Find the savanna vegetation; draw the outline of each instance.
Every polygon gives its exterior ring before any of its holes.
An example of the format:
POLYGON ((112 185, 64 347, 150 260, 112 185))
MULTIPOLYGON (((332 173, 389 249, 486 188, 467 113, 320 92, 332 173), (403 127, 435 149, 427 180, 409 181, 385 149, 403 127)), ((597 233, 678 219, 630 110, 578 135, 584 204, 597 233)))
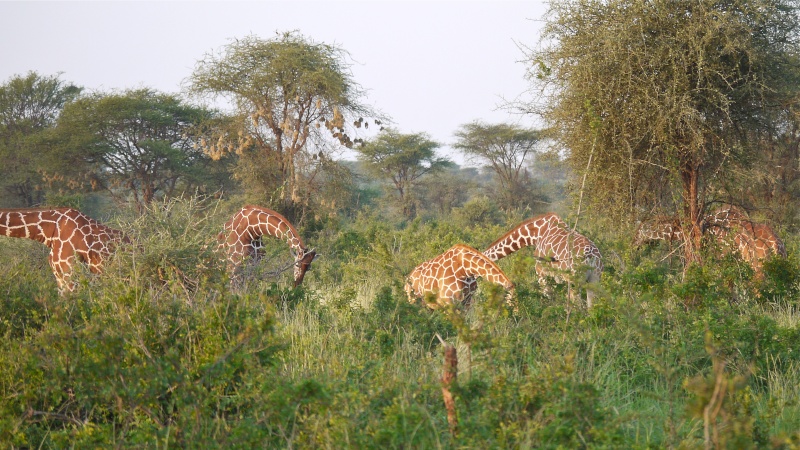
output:
POLYGON ((76 290, 59 296, 43 244, 0 236, 0 444, 5 448, 791 448, 800 447, 800 272, 798 218, 798 9, 790 0, 552 2, 543 41, 527 50, 533 101, 515 106, 547 120, 543 130, 474 121, 454 131, 454 146, 480 167, 457 167, 424 132, 406 134, 385 115, 364 106, 363 91, 347 69, 347 51, 291 32, 266 40, 250 36, 203 58, 189 78, 187 96, 146 90, 88 94, 57 76, 23 74, 0 85, 0 207, 72 206, 126 233, 132 243, 120 246, 100 276, 79 268, 76 290), (567 296, 568 285, 537 283, 533 253, 525 248, 498 263, 516 285, 517 312, 506 307, 503 289, 482 282, 470 307, 459 304, 433 311, 405 299, 404 278, 415 266, 460 242, 482 250, 523 219, 553 210, 598 245, 605 267, 592 308, 567 296), (246 202, 278 210, 296 225, 306 244, 319 254, 300 287, 292 289, 291 256, 284 241, 264 239, 265 261, 247 271, 247 281, 233 289, 215 244, 223 223, 246 202), (702 218, 721 204, 737 205, 778 231, 789 257, 766 259, 761 277, 735 252, 723 251, 703 234, 702 218), (665 215, 676 218, 686 231, 682 241, 633 245, 638 222, 665 215), (193 103, 208 96, 228 98, 234 107, 226 113, 193 103), (357 162, 335 158, 341 147, 353 147, 357 162))

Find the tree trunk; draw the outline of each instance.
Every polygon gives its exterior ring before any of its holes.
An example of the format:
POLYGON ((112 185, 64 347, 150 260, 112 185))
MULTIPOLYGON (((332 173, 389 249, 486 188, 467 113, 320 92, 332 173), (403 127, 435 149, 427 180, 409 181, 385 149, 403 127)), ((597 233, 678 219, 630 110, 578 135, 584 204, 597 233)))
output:
POLYGON ((689 231, 684 236, 684 251, 687 267, 693 263, 701 263, 700 250, 702 239, 702 212, 703 207, 699 197, 699 178, 700 174, 698 165, 691 156, 688 160, 682 163, 681 174, 683 187, 684 205, 684 222, 683 229, 689 231))

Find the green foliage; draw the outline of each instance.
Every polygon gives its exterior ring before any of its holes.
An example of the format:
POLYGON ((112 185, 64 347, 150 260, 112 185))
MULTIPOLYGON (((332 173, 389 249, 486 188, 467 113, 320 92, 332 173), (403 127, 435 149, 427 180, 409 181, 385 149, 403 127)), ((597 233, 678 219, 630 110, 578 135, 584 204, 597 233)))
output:
MULTIPOLYGON (((140 217, 126 210, 111 223, 133 238, 134 245, 121 247, 100 277, 81 272, 77 292, 59 298, 42 244, 0 237, 0 290, 6 299, 0 307, 0 447, 39 447, 386 448, 655 448, 703 445, 705 428, 721 442, 739 448, 790 445, 800 424, 800 392, 795 382, 800 366, 800 322, 791 293, 766 301, 735 258, 721 258, 715 266, 690 268, 684 275, 654 250, 631 251, 608 230, 596 239, 624 256, 608 259, 602 297, 590 311, 569 301, 564 286, 544 293, 534 277, 534 260, 524 252, 500 261, 515 282, 519 312, 506 307, 503 289, 481 282, 470 306, 459 304, 433 311, 408 301, 402 289, 403 277, 417 264, 462 241, 483 248, 520 219, 514 217, 459 222, 442 219, 399 224, 362 212, 349 223, 327 220, 311 223, 306 240, 322 254, 299 289, 291 289, 291 276, 259 276, 232 293, 220 256, 215 253, 215 236, 235 206, 202 198, 157 202, 140 217), (460 430, 452 436, 441 397, 442 355, 439 337, 458 351, 458 378, 452 386, 460 430), (713 390, 724 382, 727 389, 718 414, 708 421, 702 413, 708 405, 717 405, 713 390)), ((767 278, 790 280, 793 266, 769 262, 767 278)), ((289 258, 285 243, 274 243, 274 259, 289 258)))
POLYGON ((28 207, 40 204, 43 201, 47 183, 55 181, 64 171, 58 160, 58 151, 48 144, 48 134, 55 125, 56 121, 65 105, 75 99, 81 93, 81 88, 60 80, 58 75, 52 76, 42 76, 35 72, 31 72, 24 76, 18 75, 12 77, 0 87, 0 165, 3 169, 3 176, 0 180, 0 193, 3 203, 9 206, 21 206, 28 207))
POLYGON ((764 299, 773 301, 782 298, 796 298, 800 292, 800 262, 795 254, 791 254, 788 258, 770 258, 765 261, 763 267, 764 275, 764 279, 760 286, 760 292, 764 299))
POLYGON ((57 126, 54 139, 64 147, 63 160, 85 169, 85 173, 75 176, 80 179, 75 182, 82 186, 90 182, 92 187, 105 188, 114 196, 128 200, 140 210, 158 198, 169 198, 205 184, 204 172, 213 162, 203 154, 192 134, 193 129, 212 117, 212 113, 204 109, 187 105, 174 95, 162 94, 149 89, 138 89, 116 94, 95 94, 80 99, 66 106, 57 126))
POLYGON ((456 208, 453 213, 454 219, 459 223, 465 226, 486 225, 495 224, 499 223, 499 209, 496 203, 492 201, 487 197, 476 197, 464 203, 462 207, 456 208))
POLYGON ((410 134, 401 134, 396 130, 389 128, 384 130, 374 139, 355 149, 358 153, 358 158, 374 176, 387 180, 390 184, 390 189, 397 192, 397 201, 403 212, 403 216, 411 219, 416 218, 417 200, 413 197, 412 190, 422 177, 428 174, 435 174, 453 165, 448 159, 436 156, 436 149, 441 145, 433 141, 424 133, 410 134))

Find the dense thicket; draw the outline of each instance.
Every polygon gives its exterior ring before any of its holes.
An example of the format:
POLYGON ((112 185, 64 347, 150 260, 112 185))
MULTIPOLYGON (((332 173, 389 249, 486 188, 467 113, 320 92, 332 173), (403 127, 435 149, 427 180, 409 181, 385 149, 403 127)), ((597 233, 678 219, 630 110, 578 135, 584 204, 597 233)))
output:
MULTIPOLYGON (((544 294, 535 280, 533 253, 524 250, 499 262, 516 284, 520 313, 506 309, 502 292, 482 283, 472 307, 433 312, 407 301, 402 290, 403 277, 418 263, 460 242, 483 248, 522 218, 495 212, 492 223, 460 213, 406 226, 380 215, 363 214, 349 222, 300 229, 307 243, 321 254, 299 290, 291 290, 291 272, 273 273, 292 259, 284 242, 265 239, 267 259, 242 291, 230 292, 222 261, 214 252, 215 234, 237 205, 193 200, 156 204, 143 215, 109 221, 133 237, 137 245, 119 250, 103 276, 85 276, 76 292, 59 298, 41 244, 19 239, 0 239, 0 291, 5 299, 0 306, 0 443, 10 448, 109 446, 139 448, 143 446, 313 448, 325 447, 524 448, 604 447, 623 448, 703 446, 706 430, 721 448, 790 448, 800 440, 800 391, 797 387, 800 329, 797 301, 800 276, 797 258, 769 261, 764 282, 754 282, 748 267, 732 256, 682 277, 677 256, 670 265, 659 246, 633 252, 625 235, 586 224, 584 231, 602 249, 606 264, 600 297, 591 311, 567 298, 564 285, 544 294), (459 423, 457 436, 451 434, 441 394, 442 352, 439 337, 458 349, 458 378, 452 386, 459 423)), ((796 255, 798 240, 789 238, 790 255, 796 255)))

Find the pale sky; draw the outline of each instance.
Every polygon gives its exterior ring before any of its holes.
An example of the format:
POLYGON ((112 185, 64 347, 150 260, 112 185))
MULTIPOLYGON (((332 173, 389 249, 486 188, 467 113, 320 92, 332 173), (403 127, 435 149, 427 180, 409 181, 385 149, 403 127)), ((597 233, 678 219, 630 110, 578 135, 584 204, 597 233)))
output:
POLYGON ((497 107, 523 94, 526 88, 524 55, 518 45, 536 46, 546 6, 545 1, 333 1, 315 2, 297 1, 225 2, 170 1, 166 2, 0 2, 0 83, 33 70, 44 76, 62 72, 61 79, 94 90, 106 91, 146 87, 169 93, 180 93, 183 81, 191 74, 197 61, 210 52, 219 50, 233 39, 253 35, 269 40, 278 32, 296 30, 314 41, 338 45, 350 53, 354 79, 368 92, 364 101, 392 118, 395 127, 402 133, 424 132, 443 145, 439 152, 463 164, 463 158, 447 146, 454 141, 453 132, 461 125, 478 119, 490 123, 508 122, 536 127, 535 118, 513 114, 497 107))

